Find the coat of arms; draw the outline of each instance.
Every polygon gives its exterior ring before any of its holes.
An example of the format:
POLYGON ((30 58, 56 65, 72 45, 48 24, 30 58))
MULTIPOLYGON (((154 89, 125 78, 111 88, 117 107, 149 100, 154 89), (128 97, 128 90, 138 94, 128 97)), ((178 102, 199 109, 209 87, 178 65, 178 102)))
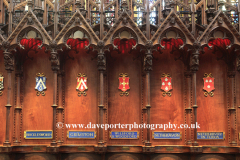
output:
POLYGON ((131 78, 129 78, 127 73, 123 74, 122 72, 121 74, 118 75, 120 75, 119 80, 119 85, 118 90, 119 88, 122 92, 121 91, 120 96, 123 96, 125 93, 125 96, 128 96, 129 94, 129 92, 126 92, 130 89, 129 84, 129 79, 131 78))
POLYGON ((2 74, 3 73, 0 73, 0 97, 3 93, 2 91, 4 88, 4 84, 3 86, 4 78, 2 74))
POLYGON ((78 73, 80 74, 76 75, 78 76, 77 79, 77 85, 76 89, 78 92, 78 96, 81 96, 82 93, 85 97, 87 95, 85 91, 86 90, 88 89, 87 84, 87 78, 85 74, 78 73))
POLYGON ((203 78, 204 84, 203 90, 207 91, 204 93, 204 96, 208 97, 206 96, 210 95, 211 97, 215 94, 211 91, 215 90, 214 85, 214 78, 213 78, 211 73, 209 74, 205 73, 204 76, 206 78, 203 78))
POLYGON ((164 92, 161 94, 165 97, 167 94, 170 98, 171 95, 171 92, 170 92, 172 89, 172 81, 171 83, 172 79, 169 74, 167 74, 163 73, 162 76, 161 81, 162 85, 161 88, 164 92))
POLYGON ((36 83, 35 90, 37 90, 37 95, 38 97, 41 93, 42 96, 46 96, 45 95, 44 89, 45 91, 47 89, 46 84, 46 78, 44 74, 45 73, 37 73, 36 76, 38 76, 34 79, 36 79, 36 83))

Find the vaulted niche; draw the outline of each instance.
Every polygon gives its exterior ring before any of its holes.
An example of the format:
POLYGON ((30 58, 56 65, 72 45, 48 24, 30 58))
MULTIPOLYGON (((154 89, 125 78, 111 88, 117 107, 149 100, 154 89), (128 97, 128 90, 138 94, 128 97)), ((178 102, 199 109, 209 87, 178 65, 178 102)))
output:
POLYGON ((185 131, 186 130, 178 128, 179 125, 186 123, 186 115, 184 111, 185 104, 184 101, 184 90, 186 86, 185 82, 184 71, 188 69, 185 66, 185 62, 189 63, 189 57, 190 53, 188 53, 185 47, 186 41, 185 35, 179 30, 175 28, 169 28, 161 34, 158 41, 157 50, 153 52, 153 69, 150 73, 151 89, 151 123, 154 122, 162 125, 167 124, 169 128, 158 128, 154 130, 151 130, 151 133, 156 132, 161 132, 162 135, 166 132, 181 132, 175 134, 180 135, 175 141, 167 137, 165 138, 157 139, 152 135, 152 145, 184 145, 186 140, 185 131), (169 123, 177 125, 175 129, 169 127, 169 123))
MULTIPOLYGON (((89 123, 96 124, 98 119, 98 82, 97 58, 96 60, 97 53, 92 51, 91 47, 88 46, 91 42, 90 35, 83 29, 79 27, 75 27, 71 29, 66 33, 64 37, 64 41, 67 47, 63 47, 63 52, 61 52, 61 61, 63 73, 60 78, 62 77, 62 88, 63 89, 59 88, 63 95, 59 98, 63 101, 59 103, 61 103, 64 109, 64 114, 62 114, 62 118, 65 124, 83 124, 85 128, 89 123)), ((63 130, 64 140, 63 138, 64 144, 90 144, 97 145, 97 138, 67 138, 68 131, 92 131, 98 133, 98 129, 96 128, 89 129, 77 127, 73 128, 66 128, 63 130)))
POLYGON ((236 114, 234 110, 231 110, 233 104, 231 99, 236 96, 232 94, 232 88, 235 93, 235 80, 234 75, 229 75, 232 73, 234 74, 235 67, 234 65, 236 52, 234 46, 232 46, 233 42, 233 37, 231 33, 223 28, 217 28, 209 34, 206 39, 207 45, 204 49, 204 54, 200 54, 199 66, 199 70, 197 73, 197 90, 198 112, 198 122, 201 128, 197 132, 224 132, 225 136, 224 140, 210 140, 212 141, 204 140, 199 140, 199 145, 227 145, 231 142, 233 137, 229 137, 229 131, 231 132, 235 130, 235 116, 236 114), (207 79, 203 79, 207 73, 210 76, 214 87, 208 86, 210 89, 208 92, 204 86, 204 82, 207 86, 207 79))
MULTIPOLYGON (((106 113, 105 123, 110 124, 134 124, 134 122, 137 124, 142 124, 143 113, 141 108, 142 107, 142 93, 143 95, 142 86, 142 58, 140 50, 137 46, 138 42, 138 39, 134 31, 127 28, 123 28, 125 29, 118 30, 113 34, 112 41, 113 47, 110 47, 110 52, 106 52, 107 60, 107 76, 106 80, 108 89, 107 87, 106 93, 108 98, 106 100, 106 106, 108 110, 106 113)), ((138 128, 129 130, 128 128, 114 128, 106 130, 104 139, 110 144, 141 144, 142 138, 142 130, 138 128), (138 133, 138 138, 129 139, 113 139, 111 135, 111 131, 116 133, 118 131, 124 132, 125 131, 134 131, 138 133)))
POLYGON ((53 111, 52 107, 53 87, 53 73, 51 69, 51 63, 49 59, 50 55, 43 46, 43 38, 40 32, 36 29, 32 27, 27 27, 21 31, 17 38, 17 42, 19 46, 16 48, 15 57, 16 68, 15 69, 15 82, 14 89, 15 93, 14 100, 14 118, 13 143, 17 145, 21 143, 22 144, 47 144, 51 143, 51 139, 26 139, 24 132, 27 131, 37 131, 41 130, 48 131, 52 130, 53 111))

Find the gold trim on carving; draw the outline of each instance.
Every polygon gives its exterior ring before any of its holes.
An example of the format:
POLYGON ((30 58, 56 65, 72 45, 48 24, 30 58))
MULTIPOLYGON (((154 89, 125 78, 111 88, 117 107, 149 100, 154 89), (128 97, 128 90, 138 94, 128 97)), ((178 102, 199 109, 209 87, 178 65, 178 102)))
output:
POLYGON ((45 74, 43 73, 37 73, 36 76, 39 77, 45 77, 45 74))
POLYGON ((70 139, 96 139, 96 131, 92 131, 82 130, 69 130, 71 131, 67 131, 67 138, 70 139), (94 138, 69 138, 69 132, 94 132, 94 138))
POLYGON ((25 131, 24 132, 24 139, 52 139, 53 137, 53 131, 51 130, 27 130, 25 131), (49 132, 47 131, 51 131, 52 135, 52 137, 50 138, 26 138, 26 132, 49 132))
MULTIPOLYGON (((3 77, 4 79, 3 75, 4 74, 0 72, 0 77, 3 77)), ((0 92, 0 96, 2 96, 3 95, 3 91, 1 91, 0 92)), ((1 89, 3 90, 5 88, 1 89)))
POLYGON ((109 139, 136 139, 134 140, 139 139, 139 131, 109 131, 109 139), (112 138, 111 136, 112 132, 137 132, 137 138, 112 138))

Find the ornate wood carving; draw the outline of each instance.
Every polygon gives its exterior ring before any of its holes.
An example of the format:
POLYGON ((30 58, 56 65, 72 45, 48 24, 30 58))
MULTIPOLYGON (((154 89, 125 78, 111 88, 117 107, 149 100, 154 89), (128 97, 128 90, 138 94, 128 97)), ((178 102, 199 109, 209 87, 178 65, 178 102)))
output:
MULTIPOLYGON (((173 12, 175 11, 171 11, 171 12, 163 22, 158 29, 151 39, 152 40, 154 45, 157 43, 159 43, 159 41, 157 42, 158 37, 162 37, 166 36, 163 34, 167 32, 165 30, 169 27, 177 27, 174 29, 175 28, 171 29, 174 30, 178 33, 179 32, 180 34, 184 33, 185 35, 184 37, 180 37, 182 38, 187 37, 184 39, 189 39, 190 42, 187 43, 193 44, 195 42, 195 38, 194 37, 189 31, 185 25, 179 17, 173 12), (175 29, 178 28, 178 30, 175 29), (178 31, 180 30, 181 32, 178 31)), ((169 30, 171 30, 170 28, 169 30)))

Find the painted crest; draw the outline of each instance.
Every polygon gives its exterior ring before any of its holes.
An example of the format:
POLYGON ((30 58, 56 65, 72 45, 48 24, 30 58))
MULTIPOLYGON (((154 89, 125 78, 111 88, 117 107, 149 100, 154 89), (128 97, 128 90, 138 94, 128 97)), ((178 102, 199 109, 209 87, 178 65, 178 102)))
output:
POLYGON ((162 83, 161 90, 165 91, 161 94, 164 96, 169 95, 167 96, 171 96, 171 92, 170 92, 172 89, 172 79, 169 74, 170 73, 166 74, 164 73, 162 74, 161 83, 162 83))
POLYGON ((44 74, 45 73, 37 73, 39 74, 35 74, 38 76, 34 79, 36 79, 36 83, 35 90, 37 90, 37 96, 39 96, 41 94, 43 97, 45 94, 44 90, 46 90, 47 89, 46 84, 46 78, 44 74))
POLYGON ((122 92, 121 91, 120 96, 123 96, 125 93, 125 96, 128 96, 129 94, 129 92, 127 92, 130 88, 129 83, 129 79, 131 78, 129 78, 127 73, 123 74, 122 72, 121 74, 118 75, 120 75, 119 80, 119 85, 118 90, 119 88, 122 92))
POLYGON ((215 94, 211 91, 215 90, 214 85, 214 78, 213 78, 211 73, 209 74, 205 73, 204 76, 206 78, 203 78, 204 84, 203 90, 207 91, 204 93, 204 96, 208 97, 206 96, 210 95, 211 97, 215 94))
POLYGON ((2 74, 0 72, 0 97, 3 93, 2 91, 4 88, 4 78, 2 74))
POLYGON ((76 89, 78 92, 78 96, 81 96, 82 93, 85 97, 87 95, 85 91, 86 90, 88 89, 87 84, 87 78, 85 74, 83 73, 84 74, 79 73, 77 79, 77 85, 76 89))

